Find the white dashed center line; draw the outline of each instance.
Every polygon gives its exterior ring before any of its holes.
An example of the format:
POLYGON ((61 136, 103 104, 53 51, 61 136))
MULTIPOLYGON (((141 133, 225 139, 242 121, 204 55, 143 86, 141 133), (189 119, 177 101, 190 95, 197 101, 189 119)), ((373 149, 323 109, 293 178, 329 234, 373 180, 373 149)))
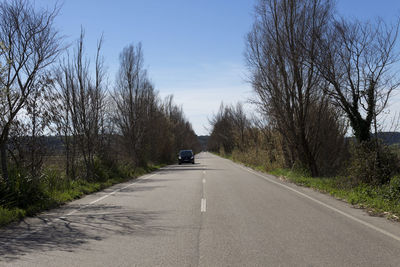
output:
POLYGON ((201 200, 201 212, 206 212, 206 200, 207 199, 203 198, 201 200))

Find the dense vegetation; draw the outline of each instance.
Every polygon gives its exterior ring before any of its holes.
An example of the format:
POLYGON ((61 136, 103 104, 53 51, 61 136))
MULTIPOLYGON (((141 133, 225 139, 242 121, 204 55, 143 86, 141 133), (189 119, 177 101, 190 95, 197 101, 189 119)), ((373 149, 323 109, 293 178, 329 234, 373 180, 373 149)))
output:
POLYGON ((144 58, 141 44, 129 44, 120 53, 120 64, 114 85, 108 82, 108 75, 102 55, 102 37, 98 41, 96 54, 93 59, 86 57, 84 29, 75 44, 66 44, 54 25, 54 20, 59 10, 57 6, 51 10, 37 10, 30 1, 15 0, 0 2, 0 166, 0 225, 47 208, 53 207, 82 195, 131 178, 152 170, 158 166, 173 162, 179 149, 188 148, 199 150, 200 146, 191 125, 185 117, 181 108, 174 103, 171 95, 162 100, 156 92, 144 66, 144 58))
MULTIPOLYGON (((253 27, 246 39, 247 48, 246 55, 254 97, 251 101, 258 111, 258 115, 250 117, 245 113, 242 104, 222 106, 210 121, 212 130, 208 146, 211 150, 264 171, 275 172, 283 169, 294 181, 320 188, 317 184, 323 184, 324 191, 363 192, 375 200, 391 201, 392 211, 399 212, 400 192, 397 185, 400 166, 399 147, 394 144, 397 133, 381 133, 380 119, 393 92, 399 88, 399 81, 393 68, 400 58, 396 48, 399 24, 387 25, 381 19, 373 23, 350 20, 334 15, 334 2, 329 0, 310 1, 302 0, 259 0, 256 6, 253 27), (351 131, 353 138, 345 137, 351 131)), ((372 206, 382 208, 381 204, 372 206)))

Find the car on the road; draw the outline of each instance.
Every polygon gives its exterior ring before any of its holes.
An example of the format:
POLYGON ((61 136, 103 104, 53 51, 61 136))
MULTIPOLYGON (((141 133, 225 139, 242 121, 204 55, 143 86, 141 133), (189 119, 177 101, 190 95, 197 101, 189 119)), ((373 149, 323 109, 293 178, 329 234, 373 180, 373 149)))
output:
POLYGON ((194 154, 192 150, 180 150, 180 152, 178 154, 178 159, 179 165, 183 163, 190 163, 195 164, 194 154))

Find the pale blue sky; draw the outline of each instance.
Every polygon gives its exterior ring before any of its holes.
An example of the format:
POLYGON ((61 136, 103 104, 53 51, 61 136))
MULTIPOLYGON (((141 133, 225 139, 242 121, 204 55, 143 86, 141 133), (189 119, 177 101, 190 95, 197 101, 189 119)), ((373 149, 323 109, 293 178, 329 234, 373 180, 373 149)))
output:
MULTIPOLYGON (((245 36, 249 30, 253 21, 252 16, 255 0, 113 0, 64 0, 61 11, 56 21, 58 28, 70 43, 77 39, 82 25, 86 33, 86 50, 88 55, 92 55, 96 45, 96 41, 103 32, 105 40, 103 48, 104 57, 109 70, 109 79, 113 82, 118 65, 118 57, 121 50, 130 43, 142 42, 146 67, 157 90, 162 97, 172 93, 177 104, 182 105, 186 115, 198 135, 207 134, 208 120, 218 109, 221 102, 230 103, 246 100, 251 97, 251 87, 245 82, 246 70, 243 54, 245 47, 245 36)), ((363 20, 380 16, 392 22, 400 12, 400 0, 337 0, 337 13, 363 20)), ((38 6, 54 5, 54 0, 35 0, 38 6)))

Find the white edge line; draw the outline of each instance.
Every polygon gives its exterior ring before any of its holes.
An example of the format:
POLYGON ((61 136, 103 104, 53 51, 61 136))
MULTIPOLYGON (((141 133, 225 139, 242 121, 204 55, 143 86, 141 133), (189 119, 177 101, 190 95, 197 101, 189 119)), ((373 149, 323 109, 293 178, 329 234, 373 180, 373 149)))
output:
POLYGON ((256 172, 243 167, 237 164, 234 164, 237 166, 249 172, 262 178, 267 181, 275 184, 285 188, 302 196, 321 205, 338 213, 344 216, 365 226, 383 234, 394 239, 398 241, 400 241, 400 237, 393 234, 387 231, 377 227, 369 223, 355 217, 338 209, 305 194, 284 184, 278 182, 273 180, 272 179, 265 176, 256 172))
POLYGON ((93 204, 98 202, 112 195, 116 194, 116 193, 140 182, 140 180, 144 180, 152 177, 156 175, 157 174, 153 174, 153 175, 148 176, 144 178, 142 178, 138 180, 136 180, 132 183, 125 186, 121 188, 117 189, 110 193, 95 200, 84 206, 82 207, 86 207, 93 204))

